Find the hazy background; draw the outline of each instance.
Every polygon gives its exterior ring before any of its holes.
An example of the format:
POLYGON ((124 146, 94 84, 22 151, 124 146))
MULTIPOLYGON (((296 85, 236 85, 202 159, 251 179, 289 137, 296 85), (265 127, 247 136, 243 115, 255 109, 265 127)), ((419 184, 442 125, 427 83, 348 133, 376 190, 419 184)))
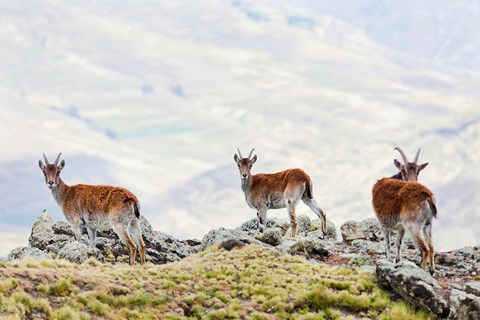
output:
MULTIPOLYGON (((433 226, 436 248, 446 250, 479 243, 480 205, 480 72, 480 2, 463 0, 334 1, 197 1, 69 1, 41 0, 0 2, 0 138, 2 153, 0 160, 0 256, 19 245, 26 245, 32 223, 43 208, 51 212, 56 220, 64 218, 45 184, 37 163, 44 151, 52 162, 60 151, 67 163, 62 175, 65 183, 111 184, 127 187, 141 199, 143 213, 155 228, 181 238, 200 238, 213 227, 234 227, 256 215, 245 203, 233 155, 239 146, 245 155, 254 146, 259 157, 252 172, 273 172, 300 166, 312 176, 317 201, 337 227, 346 220, 374 217, 371 207, 371 187, 378 178, 397 173, 392 160, 400 156, 393 148, 400 145, 411 160, 419 146, 423 148, 419 161, 431 163, 420 176, 420 181, 430 187, 437 197, 439 214, 433 226)), ((287 217, 286 210, 270 210, 268 216, 287 217)), ((302 203, 296 212, 316 216, 302 203)))

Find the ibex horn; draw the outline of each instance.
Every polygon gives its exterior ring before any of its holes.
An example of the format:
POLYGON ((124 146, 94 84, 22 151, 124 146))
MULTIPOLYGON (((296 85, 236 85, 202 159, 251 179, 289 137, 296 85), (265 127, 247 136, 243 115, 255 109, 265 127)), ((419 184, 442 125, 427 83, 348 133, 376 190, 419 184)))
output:
POLYGON ((44 162, 45 160, 45 165, 48 165, 49 163, 47 158, 43 152, 44 162))
POLYGON ((419 148, 414 159, 414 163, 417 164, 418 159, 421 149, 422 148, 419 148))
POLYGON ((404 164, 407 164, 408 162, 407 158, 403 151, 398 147, 397 147, 393 150, 398 150, 402 157, 404 161, 404 164))
POLYGON ((241 153, 239 149, 240 148, 237 148, 238 154, 241 159, 243 158, 241 153))
POLYGON ((252 154, 255 149, 256 148, 253 148, 250 153, 248 157, 248 159, 250 159, 252 154))
POLYGON ((59 153, 56 159, 54 164, 57 165, 58 165, 58 160, 59 162, 60 157, 62 154, 63 153, 59 153))

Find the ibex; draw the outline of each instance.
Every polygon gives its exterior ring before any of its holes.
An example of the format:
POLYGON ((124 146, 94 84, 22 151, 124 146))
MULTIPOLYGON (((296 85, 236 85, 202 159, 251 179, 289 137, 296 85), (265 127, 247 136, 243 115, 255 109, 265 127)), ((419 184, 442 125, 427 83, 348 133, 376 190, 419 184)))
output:
MULTIPOLYGON (((374 186, 372 192, 373 197, 372 202, 375 213, 385 234, 386 252, 387 260, 391 260, 390 253, 390 234, 393 229, 398 231, 396 242, 396 262, 401 261, 401 246, 405 230, 408 229, 414 241, 422 253, 422 269, 426 270, 427 258, 429 259, 431 273, 435 272, 434 257, 434 251, 431 228, 432 217, 436 218, 437 210, 433 193, 426 187, 416 182, 419 170, 402 171, 402 175, 406 181, 400 180, 393 178, 384 178, 378 181, 374 186)), ((418 160, 418 151, 414 164, 418 160)), ((405 164, 409 163, 404 156, 405 164)))
POLYGON ((138 248, 141 263, 145 264, 145 247, 138 221, 140 217, 139 202, 135 195, 126 189, 112 186, 96 186, 79 184, 72 186, 67 186, 59 176, 65 165, 64 159, 59 163, 61 152, 51 165, 44 154, 45 165, 39 159, 39 166, 45 177, 46 186, 51 190, 55 200, 62 210, 68 222, 72 225, 76 240, 80 242, 82 233, 82 226, 86 227, 91 245, 95 247, 97 230, 103 231, 112 229, 129 249, 130 264, 134 265, 137 249, 138 248))
POLYGON ((419 155, 422 148, 419 148, 416 154, 413 162, 408 162, 407 158, 404 152, 398 147, 396 147, 395 150, 398 150, 401 155, 404 162, 403 166, 397 159, 394 159, 394 165, 398 168, 399 172, 395 175, 390 178, 406 181, 417 181, 420 171, 424 169, 429 163, 425 163, 420 165, 417 164, 419 155))
POLYGON ((301 169, 291 169, 271 174, 251 174, 251 168, 258 158, 255 154, 252 159, 253 148, 247 158, 243 158, 239 148, 238 153, 234 155, 234 160, 237 164, 240 172, 241 180, 241 187, 245 195, 245 200, 250 207, 256 209, 259 224, 259 228, 262 233, 266 226, 268 209, 277 209, 287 207, 290 219, 291 229, 291 236, 295 238, 297 225, 295 210, 297 204, 300 199, 322 220, 322 230, 326 234, 326 214, 322 211, 313 197, 312 192, 313 185, 310 177, 301 169))

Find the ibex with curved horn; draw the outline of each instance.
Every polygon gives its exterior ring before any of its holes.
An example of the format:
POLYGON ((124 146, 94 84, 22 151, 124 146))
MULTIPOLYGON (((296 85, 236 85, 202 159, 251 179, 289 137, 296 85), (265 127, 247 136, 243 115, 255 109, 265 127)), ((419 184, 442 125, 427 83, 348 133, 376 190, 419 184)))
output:
POLYGON ((397 179, 407 181, 417 181, 420 171, 424 169, 428 164, 428 162, 420 165, 417 164, 421 148, 419 148, 416 154, 413 162, 408 162, 407 158, 405 154, 400 147, 397 147, 393 150, 397 150, 401 155, 404 162, 403 166, 397 159, 394 159, 394 165, 398 168, 399 172, 395 175, 390 178, 397 179))
POLYGON ((113 230, 129 249, 130 264, 134 264, 137 250, 138 248, 141 264, 145 263, 145 247, 138 221, 140 217, 139 202, 135 195, 126 189, 112 186, 96 186, 79 184, 72 186, 67 186, 59 176, 65 165, 64 159, 59 163, 61 152, 52 165, 43 153, 45 164, 39 159, 39 166, 45 177, 46 186, 51 190, 55 200, 62 210, 66 218, 73 228, 76 240, 80 242, 82 233, 82 226, 86 227, 91 245, 95 248, 96 230, 113 230))
POLYGON ((251 174, 251 168, 257 159, 257 155, 252 156, 254 149, 252 149, 247 159, 243 158, 239 148, 238 153, 234 155, 234 160, 237 164, 240 172, 241 180, 241 187, 245 195, 245 200, 250 207, 256 209, 260 230, 263 231, 266 226, 267 214, 267 209, 277 209, 287 207, 290 219, 291 229, 291 236, 295 238, 297 225, 295 210, 298 201, 301 200, 322 220, 322 230, 326 234, 326 215, 314 199, 312 193, 313 185, 310 177, 301 169, 291 169, 271 174, 251 174))
POLYGON ((384 178, 378 181, 374 186, 372 192, 372 202, 375 213, 385 234, 386 252, 387 259, 390 260, 390 237, 392 229, 398 231, 396 242, 396 262, 401 261, 401 246, 405 231, 405 228, 409 230, 413 240, 422 253, 422 268, 426 270, 427 257, 429 261, 431 274, 435 271, 434 258, 434 250, 432 236, 432 220, 437 214, 437 210, 434 195, 428 188, 416 182, 419 172, 429 164, 417 165, 420 149, 418 150, 413 163, 409 163, 405 155, 401 149, 397 147, 405 163, 403 166, 395 159, 395 165, 401 170, 399 174, 390 178, 384 178))

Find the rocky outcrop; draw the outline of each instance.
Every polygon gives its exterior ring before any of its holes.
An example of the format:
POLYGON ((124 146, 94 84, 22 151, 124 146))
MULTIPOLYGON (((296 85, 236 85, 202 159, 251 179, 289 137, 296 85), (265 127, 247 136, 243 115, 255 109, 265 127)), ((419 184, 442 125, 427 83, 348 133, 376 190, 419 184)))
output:
POLYGON ((242 243, 247 244, 251 243, 264 244, 262 242, 249 235, 245 232, 241 230, 237 229, 229 229, 221 228, 217 229, 214 229, 208 232, 202 239, 200 247, 202 251, 213 245, 218 244, 226 240, 232 239, 242 243))
POLYGON ((376 273, 380 284, 385 288, 390 289, 412 304, 417 305, 430 310, 444 319, 450 312, 447 302, 442 295, 443 291, 434 278, 428 273, 420 268, 415 264, 405 259, 396 265, 386 260, 379 260, 377 263, 376 273))
POLYGON ((33 247, 19 247, 14 249, 8 254, 7 260, 11 261, 12 260, 22 259, 26 257, 31 257, 39 260, 46 259, 52 259, 52 257, 43 251, 37 248, 33 247))
MULTIPOLYGON (((29 246, 15 249, 11 252, 8 258, 10 260, 22 258, 25 256, 32 256, 38 258, 48 258, 55 257, 65 259, 75 263, 81 263, 92 257, 96 258, 97 260, 109 262, 128 262, 128 252, 126 247, 121 243, 116 235, 113 231, 99 232, 97 236, 96 247, 91 247, 85 229, 80 243, 75 240, 73 231, 70 225, 64 221, 54 222, 48 212, 44 211, 39 216, 33 225, 31 234, 29 238, 29 246)), ((142 216, 140 220, 140 225, 146 246, 147 261, 157 264, 162 264, 179 260, 200 250, 200 242, 193 240, 181 241, 172 236, 162 232, 154 231, 149 222, 142 216)))

